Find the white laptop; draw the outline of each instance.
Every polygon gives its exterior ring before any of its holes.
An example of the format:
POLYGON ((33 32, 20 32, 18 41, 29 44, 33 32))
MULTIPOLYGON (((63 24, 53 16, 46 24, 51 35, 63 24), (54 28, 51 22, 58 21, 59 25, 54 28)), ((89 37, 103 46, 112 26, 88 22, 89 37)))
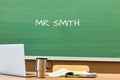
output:
POLYGON ((24 76, 22 77, 31 76, 36 76, 34 71, 34 73, 31 72, 27 74, 26 75, 25 62, 24 48, 24 44, 0 44, 0 73, 3 74, 8 74, 18 76, 24 76))

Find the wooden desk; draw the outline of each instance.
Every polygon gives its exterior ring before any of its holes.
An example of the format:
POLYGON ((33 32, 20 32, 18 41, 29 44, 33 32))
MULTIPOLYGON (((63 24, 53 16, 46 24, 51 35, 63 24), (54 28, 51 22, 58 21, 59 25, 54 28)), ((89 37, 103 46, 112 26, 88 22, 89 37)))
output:
POLYGON ((66 78, 62 77, 52 78, 49 77, 43 78, 29 77, 27 78, 19 77, 4 75, 0 75, 0 80, 120 80, 120 74, 98 74, 96 78, 66 78))

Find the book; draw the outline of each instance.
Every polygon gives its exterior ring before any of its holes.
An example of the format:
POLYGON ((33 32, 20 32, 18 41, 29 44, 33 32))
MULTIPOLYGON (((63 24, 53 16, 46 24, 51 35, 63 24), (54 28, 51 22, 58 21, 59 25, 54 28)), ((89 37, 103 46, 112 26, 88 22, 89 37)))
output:
POLYGON ((97 76, 96 73, 95 73, 88 71, 72 71, 65 68, 62 68, 54 72, 50 73, 48 73, 48 76, 51 77, 70 77, 83 78, 95 78, 97 76))

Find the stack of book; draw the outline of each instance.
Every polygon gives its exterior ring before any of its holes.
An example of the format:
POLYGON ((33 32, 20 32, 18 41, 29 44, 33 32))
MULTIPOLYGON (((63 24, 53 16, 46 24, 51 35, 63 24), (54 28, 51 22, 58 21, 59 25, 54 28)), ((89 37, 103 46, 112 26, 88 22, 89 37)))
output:
POLYGON ((67 69, 63 68, 60 69, 54 72, 46 74, 50 77, 62 77, 60 76, 69 77, 74 77, 79 78, 77 77, 82 78, 95 78, 97 76, 96 73, 91 72, 87 71, 71 71, 67 69))

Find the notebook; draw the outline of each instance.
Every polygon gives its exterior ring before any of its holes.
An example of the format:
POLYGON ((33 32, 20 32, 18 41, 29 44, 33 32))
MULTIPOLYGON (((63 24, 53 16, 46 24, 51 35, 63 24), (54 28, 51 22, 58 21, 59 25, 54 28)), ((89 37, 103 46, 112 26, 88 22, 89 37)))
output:
POLYGON ((59 77, 63 76, 66 77, 70 77, 83 78, 95 78, 97 76, 96 73, 95 73, 88 71, 75 71, 69 70, 65 68, 62 68, 54 72, 46 74, 51 77, 59 77))

